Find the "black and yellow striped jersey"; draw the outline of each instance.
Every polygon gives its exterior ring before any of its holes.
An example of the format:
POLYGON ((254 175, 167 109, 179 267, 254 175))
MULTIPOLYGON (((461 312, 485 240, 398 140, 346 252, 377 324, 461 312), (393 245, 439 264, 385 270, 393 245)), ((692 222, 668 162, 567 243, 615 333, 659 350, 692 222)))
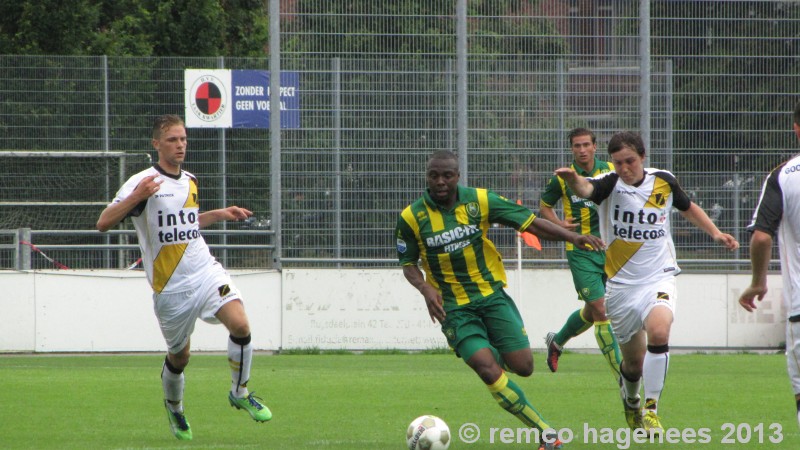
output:
POLYGON ((139 244, 142 254, 142 263, 151 286, 156 293, 173 293, 186 291, 198 285, 199 281, 207 276, 207 268, 217 263, 200 233, 199 219, 198 186, 197 180, 191 173, 183 171, 176 177, 162 171, 157 165, 130 177, 118 191, 112 203, 118 203, 131 194, 142 179, 148 176, 159 174, 162 180, 159 191, 129 212, 136 230, 139 244))
POLYGON ((671 222, 670 217, 673 206, 683 212, 691 207, 691 200, 678 183, 673 174, 664 170, 646 168, 643 180, 636 186, 625 184, 616 173, 612 172, 588 179, 595 189, 589 199, 600 205, 601 236, 607 244, 605 270, 608 280, 625 284, 648 284, 680 273, 671 232, 671 222))

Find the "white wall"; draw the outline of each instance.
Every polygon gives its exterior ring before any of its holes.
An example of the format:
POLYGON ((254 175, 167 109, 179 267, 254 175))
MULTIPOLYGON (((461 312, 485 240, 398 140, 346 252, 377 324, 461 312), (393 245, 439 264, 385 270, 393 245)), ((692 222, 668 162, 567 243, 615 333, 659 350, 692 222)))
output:
MULTIPOLYGON (((230 272, 243 294, 252 329, 255 348, 261 350, 316 347, 322 349, 421 349, 446 346, 446 342, 437 325, 431 323, 423 299, 405 280, 400 269, 349 270, 321 269, 287 269, 281 272, 230 272)), ((153 314, 151 292, 141 272, 115 271, 51 271, 21 272, 0 272, 0 352, 70 352, 163 351, 165 346, 153 314)), ((780 275, 769 276, 769 292, 755 314, 747 313, 737 305, 738 295, 750 281, 749 275, 682 274, 678 278, 677 314, 671 337, 671 347, 759 348, 779 346, 784 340, 785 311, 782 306, 780 275)), ((557 331, 571 312, 583 304, 577 300, 568 270, 532 270, 510 271, 508 293, 518 302, 533 348, 542 348, 546 331, 557 331)), ((227 333, 222 325, 212 326, 199 321, 192 337, 193 350, 225 351, 227 333)), ((570 341, 568 348, 596 349, 593 334, 588 332, 570 341)))

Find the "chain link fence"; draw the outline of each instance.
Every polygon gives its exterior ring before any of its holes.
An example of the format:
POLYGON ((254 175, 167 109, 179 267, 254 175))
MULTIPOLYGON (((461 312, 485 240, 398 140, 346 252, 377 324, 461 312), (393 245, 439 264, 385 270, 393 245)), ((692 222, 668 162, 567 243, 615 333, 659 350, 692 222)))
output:
MULTIPOLYGON (((301 128, 280 131, 281 167, 271 167, 269 129, 190 129, 186 169, 199 176, 201 210, 237 204, 255 211, 255 219, 243 224, 216 224, 221 233, 206 237, 231 268, 270 268, 278 258, 284 266, 370 267, 395 265, 393 230, 399 212, 423 192, 425 158, 436 149, 449 149, 465 153, 467 182, 519 200, 536 211, 539 196, 553 170, 572 161, 566 136, 572 127, 591 127, 598 136, 598 156, 605 158, 605 144, 614 132, 632 128, 649 137, 649 165, 673 171, 682 185, 723 231, 736 235, 744 247, 734 254, 723 251, 676 214, 673 228, 679 258, 685 267, 714 270, 746 268, 748 235, 745 231, 767 172, 796 151, 797 143, 790 129, 797 86, 800 6, 790 1, 580 1, 466 2, 465 21, 459 22, 458 2, 432 2, 412 7, 402 2, 281 1, 281 69, 300 74, 301 128), (272 229, 270 178, 280 172, 281 230, 272 229), (274 256, 268 246, 279 235, 281 253, 274 256)), ((0 56, 2 158, 5 174, 0 181, 0 229, 88 230, 125 177, 150 163, 150 126, 155 115, 184 111, 184 70, 189 68, 268 69, 268 58, 158 58, 31 56, 0 56), (93 152, 100 157, 43 157, 35 164, 17 154, 93 152)), ((66 266, 80 268, 127 267, 136 254, 111 258, 103 245, 129 245, 128 236, 36 236, 33 245, 66 266), (82 243, 101 248, 81 250, 39 246, 82 243)), ((545 243, 541 252, 524 247, 521 256, 525 263, 564 267, 562 244, 545 243)), ((497 228, 492 237, 507 260, 518 257, 514 230, 497 228)), ((0 234, 0 267, 15 268, 12 233, 0 234)), ((52 261, 33 253, 32 268, 54 267, 52 261)))

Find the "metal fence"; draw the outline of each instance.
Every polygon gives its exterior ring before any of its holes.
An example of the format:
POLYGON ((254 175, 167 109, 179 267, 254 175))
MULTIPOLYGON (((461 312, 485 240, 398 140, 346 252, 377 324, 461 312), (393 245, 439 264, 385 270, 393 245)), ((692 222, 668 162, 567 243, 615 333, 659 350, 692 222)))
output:
MULTIPOLYGON (((766 172, 796 151, 790 117, 797 95, 800 4, 774 1, 605 1, 431 2, 401 11, 386 9, 396 2, 301 0, 281 3, 279 42, 281 69, 300 73, 301 128, 280 131, 280 167, 272 167, 270 133, 267 129, 190 129, 186 169, 199 176, 202 210, 236 203, 256 212, 253 222, 215 226, 222 233, 209 238, 232 268, 256 268, 289 265, 392 266, 395 256, 392 233, 399 211, 423 192, 425 157, 437 148, 457 150, 466 164, 461 169, 470 185, 487 187, 537 210, 539 195, 553 169, 571 162, 566 135, 571 127, 590 126, 599 137, 599 155, 605 158, 605 144, 613 133, 626 128, 640 131, 649 143, 649 165, 672 170, 695 201, 705 209, 722 230, 737 235, 744 248, 733 254, 722 251, 676 214, 673 228, 679 257, 685 267, 734 270, 747 266, 747 226, 766 172), (280 173, 280 228, 274 228, 271 179, 280 173), (224 248, 229 244, 268 246, 259 250, 224 248), (256 231, 254 235, 237 236, 227 231, 256 231), (278 237, 280 254, 270 252, 278 237)), ((89 152, 119 156, 100 158, 41 158, 35 166, 5 153, 0 188, 0 229, 88 230, 120 184, 120 174, 129 175, 146 165, 153 116, 184 111, 184 69, 193 68, 269 69, 269 59, 0 56, 0 150, 7 152, 89 152), (65 188, 78 176, 83 188, 65 188)), ((32 245, 88 245, 42 251, 69 267, 126 267, 132 257, 109 259, 110 245, 127 245, 122 236, 34 235, 32 245)), ((564 265, 562 245, 546 242, 541 253, 525 247, 522 254, 525 264, 564 265)), ((514 231, 497 228, 493 237, 506 259, 518 257, 514 231)), ((0 267, 16 267, 8 243, 0 247, 0 267)), ((52 263, 34 251, 32 267, 52 267, 52 263)))

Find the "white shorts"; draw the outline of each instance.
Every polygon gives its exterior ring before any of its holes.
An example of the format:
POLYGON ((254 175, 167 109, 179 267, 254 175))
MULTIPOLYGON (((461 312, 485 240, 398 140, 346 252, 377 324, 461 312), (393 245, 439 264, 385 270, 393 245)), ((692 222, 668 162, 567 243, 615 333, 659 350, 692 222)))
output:
POLYGON ((631 285, 608 282, 606 288, 606 305, 607 315, 610 320, 619 344, 626 344, 639 331, 643 329, 645 319, 654 307, 661 305, 668 307, 674 314, 677 297, 675 276, 651 284, 643 285, 631 285))
POLYGON ((176 293, 164 294, 153 294, 154 310, 170 353, 178 353, 186 346, 193 331, 198 318, 210 324, 220 324, 219 320, 214 316, 224 304, 236 299, 241 299, 240 293, 232 282, 230 277, 221 265, 215 265, 216 270, 209 271, 208 276, 204 278, 202 284, 194 290, 176 293))
POLYGON ((787 366, 789 375, 793 390, 796 395, 800 393, 800 322, 787 322, 786 327, 786 350, 787 366))

